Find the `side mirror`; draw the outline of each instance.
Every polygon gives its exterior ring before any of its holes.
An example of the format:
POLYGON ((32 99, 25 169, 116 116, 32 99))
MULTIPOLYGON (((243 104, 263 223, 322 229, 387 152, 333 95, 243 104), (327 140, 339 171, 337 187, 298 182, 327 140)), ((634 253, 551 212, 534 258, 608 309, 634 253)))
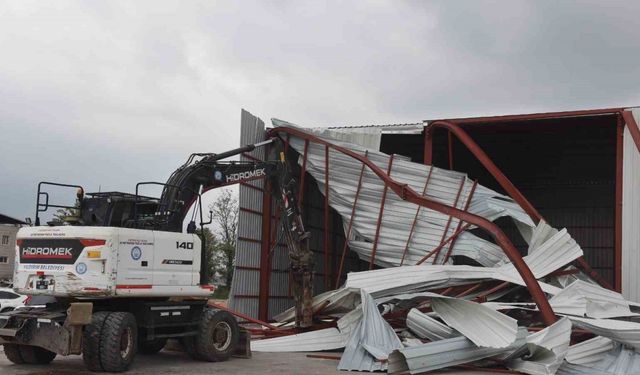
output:
POLYGON ((187 233, 191 234, 196 233, 196 229, 197 229, 195 221, 190 221, 187 227, 187 233))
POLYGON ((202 221, 201 226, 203 225, 207 225, 212 223, 213 219, 213 211, 209 211, 209 220, 207 222, 203 222, 202 221))

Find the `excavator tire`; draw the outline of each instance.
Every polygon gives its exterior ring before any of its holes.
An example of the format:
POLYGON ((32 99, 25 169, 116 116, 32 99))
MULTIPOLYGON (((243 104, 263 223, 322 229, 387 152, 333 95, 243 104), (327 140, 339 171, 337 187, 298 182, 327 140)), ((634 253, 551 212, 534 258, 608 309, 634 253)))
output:
POLYGON ((100 372, 104 370, 101 364, 100 357, 100 339, 105 321, 110 312, 106 311, 101 311, 93 313, 91 323, 84 328, 82 349, 83 361, 87 369, 94 372, 100 372))
POLYGON ((239 340, 240 333, 238 324, 233 315, 225 311, 207 308, 203 312, 202 318, 199 325, 198 333, 194 341, 198 359, 210 362, 215 362, 224 361, 230 358, 236 350, 239 340))
POLYGON ((25 362, 20 352, 19 345, 13 344, 4 344, 4 352, 7 359, 11 362, 15 364, 24 364, 25 362))
POLYGON ((109 372, 122 372, 126 371, 133 361, 137 351, 137 324, 135 318, 131 313, 125 312, 112 312, 105 319, 100 338, 100 362, 104 371, 109 372))

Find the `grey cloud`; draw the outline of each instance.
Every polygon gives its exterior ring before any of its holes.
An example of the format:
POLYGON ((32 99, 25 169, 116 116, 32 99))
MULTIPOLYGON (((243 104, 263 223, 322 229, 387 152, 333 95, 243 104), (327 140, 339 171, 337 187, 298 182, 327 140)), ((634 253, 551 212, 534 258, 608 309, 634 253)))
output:
POLYGON ((307 125, 324 125, 415 122, 426 118, 533 112, 570 109, 634 105, 640 101, 638 57, 640 33, 634 26, 640 6, 637 2, 478 1, 264 2, 37 2, 11 1, 0 4, 0 126, 3 156, 0 160, 0 212, 19 217, 32 215, 36 181, 47 179, 83 183, 91 190, 96 188, 132 191, 138 180, 164 180, 190 152, 217 151, 237 146, 239 115, 242 106, 265 119, 276 117, 307 125))

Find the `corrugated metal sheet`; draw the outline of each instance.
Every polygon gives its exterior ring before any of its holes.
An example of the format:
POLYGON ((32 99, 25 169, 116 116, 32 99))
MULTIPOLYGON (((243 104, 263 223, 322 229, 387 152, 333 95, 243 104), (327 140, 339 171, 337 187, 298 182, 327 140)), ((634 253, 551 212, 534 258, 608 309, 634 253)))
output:
POLYGON ((606 318, 630 316, 637 315, 632 313, 627 302, 620 294, 593 284, 578 280, 574 282, 564 289, 558 294, 554 296, 549 301, 555 312, 558 313, 596 318, 606 318))
POLYGON ((251 341, 251 350, 258 352, 295 352, 318 351, 338 349, 343 348, 346 344, 349 335, 342 334, 337 328, 328 328, 294 335, 251 341))
MULTIPOLYGON (((562 229, 549 238, 523 258, 531 270, 534 276, 539 279, 560 268, 583 255, 582 250, 573 238, 568 234, 566 229, 562 229)), ((519 277, 517 271, 513 265, 510 263, 500 267, 501 274, 510 275, 513 277, 519 277)), ((540 226, 545 226, 547 223, 541 222, 540 226)))
POLYGON ((569 347, 566 357, 565 356, 566 361, 572 364, 583 365, 590 365, 601 361, 610 350, 614 348, 614 342, 606 337, 597 336, 593 338, 569 347))
POLYGON ((385 370, 387 366, 386 360, 391 352, 404 347, 391 326, 383 319, 372 297, 362 290, 361 295, 361 303, 362 316, 358 325, 352 332, 338 366, 339 370, 377 371, 385 370))
POLYGON ((506 348, 515 341, 518 327, 517 320, 483 305, 466 300, 451 298, 431 298, 431 307, 446 324, 461 333, 479 347, 502 348, 506 348))
POLYGON ((556 374, 561 375, 621 375, 640 374, 640 355, 632 349, 626 348, 623 345, 615 344, 613 349, 609 351, 603 356, 597 355, 599 359, 597 362, 592 362, 585 365, 573 364, 566 362, 560 367, 556 374))
POLYGON ((465 337, 460 337, 436 341, 419 346, 415 346, 402 349, 393 352, 389 357, 388 374, 402 374, 408 372, 412 374, 416 374, 471 362, 505 353, 510 353, 525 344, 525 340, 527 333, 526 329, 520 328, 518 331, 517 338, 511 346, 500 349, 483 347, 479 347, 465 337))
POLYGON ((421 312, 418 309, 412 308, 407 316, 407 328, 419 338, 425 338, 434 341, 462 336, 461 334, 452 328, 421 312))
MULTIPOLYGON (((262 193, 255 189, 240 185, 239 190, 239 208, 238 237, 236 247, 236 258, 234 266, 234 275, 230 289, 229 304, 230 308, 253 317, 258 317, 258 302, 260 273, 258 269, 260 265, 260 244, 246 239, 260 240, 262 235, 261 230, 261 217, 249 211, 262 212, 262 193)), ((243 109, 241 115, 240 145, 252 144, 264 139, 264 123, 259 119, 243 109)), ((264 148, 257 148, 249 154, 253 157, 264 160, 264 148)), ((251 185, 262 189, 265 181, 257 180, 248 183, 251 185)), ((241 160, 250 160, 246 156, 241 156, 241 160)))
POLYGON ((570 344, 571 328, 571 322, 566 318, 562 318, 552 325, 527 337, 526 342, 529 354, 523 358, 518 358, 509 362, 509 368, 528 374, 537 375, 553 375, 562 364, 568 350, 570 344))
POLYGON ((577 326, 588 330, 597 335, 609 338, 615 341, 626 344, 633 347, 637 350, 640 350, 640 323, 619 320, 607 319, 594 319, 569 316, 567 317, 577 326))
POLYGON ((317 134, 322 136, 326 136, 351 143, 357 144, 363 147, 378 150, 380 146, 382 130, 380 127, 362 127, 364 128, 337 129, 317 128, 312 130, 317 134))
MULTIPOLYGON (((628 129, 625 127, 623 143, 623 189, 622 222, 622 292, 625 298, 636 302, 640 302, 640 261, 640 230, 637 229, 640 225, 640 155, 628 129)), ((633 114, 637 123, 640 123, 640 109, 633 109, 633 114)))
MULTIPOLYGON (((394 194, 387 194, 383 203, 384 185, 373 172, 365 168, 363 176, 362 188, 358 198, 353 225, 353 236, 350 240, 351 249, 357 252, 361 259, 368 260, 371 256, 373 245, 367 245, 377 241, 378 252, 375 260, 376 264, 385 267, 400 265, 406 248, 405 264, 414 264, 458 229, 458 220, 441 213, 420 207, 401 199, 394 194), (382 204, 385 204, 379 232, 377 228, 382 204)), ((390 170, 390 176, 398 181, 406 183, 416 191, 424 191, 424 195, 439 202, 462 209, 467 205, 474 183, 463 173, 435 168, 398 158, 392 160, 390 156, 380 152, 338 140, 328 139, 333 143, 350 149, 363 155, 367 153, 368 159, 381 168, 390 170)), ((341 215, 345 223, 351 220, 352 204, 356 201, 357 179, 362 169, 361 162, 331 149, 329 153, 329 199, 331 207, 341 215)), ((478 184, 471 199, 469 210, 492 220, 505 215, 510 216, 533 228, 533 223, 520 207, 514 204, 509 198, 478 184)), ((493 254, 493 258, 503 259, 500 249, 493 244, 468 233, 456 240, 454 248, 464 249, 460 253, 476 259, 487 259, 486 254, 493 254)), ((310 143, 308 149, 307 170, 314 178, 323 193, 325 181, 325 146, 310 143)), ((291 147, 301 153, 304 149, 305 141, 293 136, 290 140, 291 147)), ((436 264, 443 261, 448 250, 446 245, 437 256, 436 264)), ((296 127, 291 124, 277 120, 272 120, 275 127, 296 127)))

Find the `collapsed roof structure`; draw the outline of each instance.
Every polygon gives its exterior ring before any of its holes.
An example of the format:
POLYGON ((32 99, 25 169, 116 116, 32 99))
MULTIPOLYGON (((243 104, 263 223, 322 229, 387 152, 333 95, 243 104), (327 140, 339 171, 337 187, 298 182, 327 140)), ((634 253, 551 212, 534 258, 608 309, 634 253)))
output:
MULTIPOLYGON (((241 187, 241 207, 236 269, 230 305, 248 315, 281 322, 279 329, 270 324, 253 332, 264 338, 253 342, 254 351, 319 351, 345 348, 337 368, 366 371, 386 370, 390 373, 417 373, 455 366, 501 367, 528 374, 585 373, 587 366, 597 367, 598 373, 640 373, 640 363, 634 349, 640 349, 640 323, 638 305, 612 290, 612 283, 590 267, 583 250, 566 228, 553 228, 456 123, 444 121, 431 122, 429 130, 441 127, 455 133, 497 180, 503 193, 472 180, 467 174, 433 166, 425 152, 424 163, 415 163, 410 157, 384 153, 373 147, 372 137, 364 131, 349 137, 344 132, 306 129, 275 119, 269 134, 283 138, 290 154, 299 159, 300 196, 315 194, 322 207, 307 206, 302 210, 309 215, 317 254, 316 291, 324 291, 313 299, 318 329, 300 333, 289 328, 294 313, 288 308, 286 250, 279 242, 278 212, 267 197, 269 186, 258 180, 241 187), (265 287, 268 303, 250 304, 252 292, 262 296, 265 287), (315 181, 315 191, 305 186, 305 178, 315 181), (248 277, 250 271, 259 271, 257 279, 248 277), (602 359, 595 366, 592 356, 602 359), (256 239, 256 226, 262 234, 256 239)), ((260 120, 243 111, 242 142, 247 143, 264 138, 264 126, 260 120)), ((640 134, 629 110, 619 112, 631 134, 640 134)), ((264 155, 252 154, 244 157, 261 159, 264 155)))

